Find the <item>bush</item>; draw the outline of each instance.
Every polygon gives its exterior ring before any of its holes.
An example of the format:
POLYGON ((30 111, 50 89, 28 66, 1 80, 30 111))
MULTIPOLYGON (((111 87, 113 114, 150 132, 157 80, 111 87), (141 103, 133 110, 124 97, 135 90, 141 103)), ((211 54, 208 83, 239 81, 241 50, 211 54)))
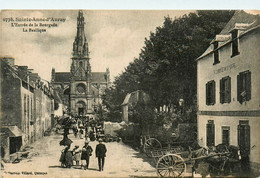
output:
POLYGON ((123 126, 124 127, 117 131, 116 131, 119 137, 122 138, 123 143, 127 144, 134 147, 138 147, 140 145, 140 141, 138 140, 140 140, 141 132, 140 126, 137 124, 131 124, 127 125, 123 126))

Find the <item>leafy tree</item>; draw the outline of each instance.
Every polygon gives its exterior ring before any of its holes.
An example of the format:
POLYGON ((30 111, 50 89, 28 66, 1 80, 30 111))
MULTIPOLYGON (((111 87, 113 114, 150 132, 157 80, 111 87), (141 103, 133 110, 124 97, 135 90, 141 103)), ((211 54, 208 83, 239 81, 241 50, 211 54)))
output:
MULTIPOLYGON (((152 101, 150 108, 153 109, 154 107, 158 108, 164 105, 178 105, 179 98, 183 98, 185 102, 185 109, 189 110, 191 109, 196 110, 197 76, 197 71, 195 59, 201 55, 209 45, 210 41, 214 39, 215 35, 219 33, 235 12, 233 11, 215 11, 198 11, 195 13, 191 13, 180 18, 171 19, 170 17, 165 17, 164 22, 162 27, 156 27, 155 32, 151 32, 149 39, 146 38, 144 42, 144 47, 142 48, 138 58, 128 65, 123 73, 117 77, 114 82, 114 87, 106 91, 106 95, 104 98, 104 103, 107 107, 110 113, 121 113, 121 105, 127 93, 128 93, 138 90, 142 90, 149 95, 152 101)), ((138 114, 143 115, 139 117, 141 118, 148 114, 140 110, 138 114)), ((139 122, 144 121, 140 119, 139 122)))

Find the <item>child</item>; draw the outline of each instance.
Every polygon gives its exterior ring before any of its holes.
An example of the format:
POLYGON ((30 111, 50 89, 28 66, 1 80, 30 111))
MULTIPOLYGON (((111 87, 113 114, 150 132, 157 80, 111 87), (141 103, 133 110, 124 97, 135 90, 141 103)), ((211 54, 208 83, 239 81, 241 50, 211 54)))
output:
POLYGON ((74 149, 74 161, 76 161, 76 166, 79 166, 79 162, 81 157, 81 150, 80 150, 78 145, 76 145, 74 149))

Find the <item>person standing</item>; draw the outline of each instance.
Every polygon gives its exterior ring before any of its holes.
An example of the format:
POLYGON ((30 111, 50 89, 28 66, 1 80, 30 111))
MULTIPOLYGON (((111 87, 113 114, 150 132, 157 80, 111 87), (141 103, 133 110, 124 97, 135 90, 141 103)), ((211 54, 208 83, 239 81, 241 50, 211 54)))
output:
POLYGON ((99 143, 96 147, 96 151, 95 149, 96 155, 96 156, 98 159, 98 161, 99 171, 103 171, 104 170, 104 166, 106 154, 107 150, 105 145, 102 143, 102 139, 100 137, 99 142, 99 143))
POLYGON ((77 144, 73 150, 74 152, 74 159, 76 163, 76 166, 79 166, 79 162, 81 159, 81 150, 80 150, 78 145, 77 144))
POLYGON ((4 164, 3 160, 5 156, 5 151, 4 147, 1 146, 1 170, 4 170, 4 164))
POLYGON ((83 134, 84 132, 82 128, 80 128, 79 133, 80 140, 81 139, 83 139, 83 134))
POLYGON ((89 159, 91 155, 92 157, 92 154, 93 150, 91 146, 90 146, 88 141, 85 141, 85 144, 82 149, 81 155, 82 165, 82 169, 83 167, 85 168, 83 169, 88 169, 89 165, 89 159), (83 165, 84 160, 86 163, 84 167, 83 165))
POLYGON ((65 153, 65 164, 66 168, 71 168, 71 167, 73 164, 73 152, 70 148, 70 146, 67 146, 64 151, 65 153))
POLYGON ((65 152, 66 149, 64 149, 61 151, 61 155, 59 160, 61 163, 61 167, 64 168, 65 166, 66 161, 65 158, 66 153, 65 152))

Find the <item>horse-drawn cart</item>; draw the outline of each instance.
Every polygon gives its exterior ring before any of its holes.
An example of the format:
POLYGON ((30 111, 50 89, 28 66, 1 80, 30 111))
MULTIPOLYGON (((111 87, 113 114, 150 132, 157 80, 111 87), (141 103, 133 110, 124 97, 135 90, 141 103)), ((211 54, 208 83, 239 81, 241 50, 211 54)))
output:
POLYGON ((193 150, 189 147, 186 151, 183 147, 162 148, 160 142, 150 138, 148 141, 147 148, 144 144, 144 150, 148 156, 151 156, 154 160, 156 168, 157 175, 163 177, 178 177, 182 175, 182 174, 186 172, 187 164, 189 164, 192 170, 192 174, 195 171, 199 173, 204 176, 208 174, 217 176, 224 172, 225 169, 228 169, 228 171, 232 171, 229 165, 239 162, 239 155, 238 148, 234 146, 229 146, 221 145, 217 146, 215 150, 210 151, 204 148, 198 148, 193 150))
POLYGON ((149 157, 153 157, 152 152, 156 153, 156 152, 160 153, 158 152, 164 152, 164 151, 172 153, 178 153, 184 151, 184 148, 180 146, 172 146, 162 147, 162 145, 159 140, 155 139, 157 138, 152 138, 149 136, 145 136, 144 139, 143 148, 143 152, 149 157))

